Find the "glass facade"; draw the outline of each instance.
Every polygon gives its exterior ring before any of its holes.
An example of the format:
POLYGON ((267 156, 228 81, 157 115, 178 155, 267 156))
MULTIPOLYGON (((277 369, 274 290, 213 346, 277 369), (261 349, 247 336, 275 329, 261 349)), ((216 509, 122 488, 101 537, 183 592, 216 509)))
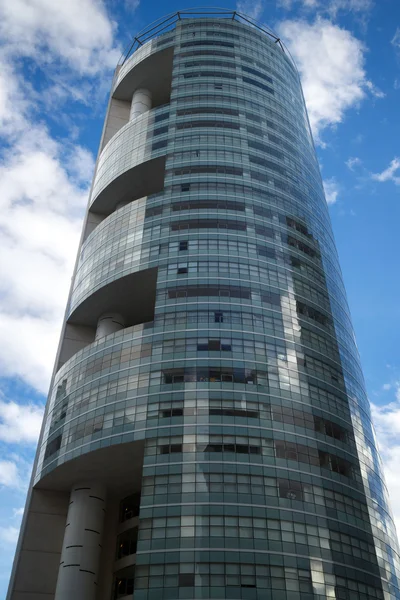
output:
MULTIPOLYGON (((135 565, 130 572, 113 569, 113 585, 107 597, 140 600, 188 599, 301 600, 332 598, 347 600, 400 599, 398 545, 389 505, 331 226, 298 74, 291 60, 274 39, 250 25, 227 18, 186 18, 133 53, 114 78, 112 97, 123 103, 121 85, 147 87, 138 70, 157 69, 158 56, 170 57, 169 99, 122 126, 101 149, 88 214, 101 215, 81 246, 65 323, 87 325, 74 316, 107 291, 109 311, 114 310, 113 286, 128 282, 122 292, 128 305, 143 293, 142 275, 156 272, 152 318, 142 318, 142 307, 119 330, 90 340, 60 363, 54 379, 38 454, 34 486, 71 460, 118 444, 133 443, 143 448, 141 483, 136 509, 121 508, 137 519, 136 526, 118 538, 118 559, 135 554, 135 565), (152 194, 145 188, 158 177, 163 181, 152 194)), ((160 91, 150 83, 155 104, 160 91)))

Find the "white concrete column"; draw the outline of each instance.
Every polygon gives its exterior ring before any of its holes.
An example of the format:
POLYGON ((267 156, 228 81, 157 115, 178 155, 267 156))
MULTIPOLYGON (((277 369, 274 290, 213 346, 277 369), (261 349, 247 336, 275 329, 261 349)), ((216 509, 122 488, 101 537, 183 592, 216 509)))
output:
POLYGON ((106 491, 104 485, 93 483, 84 483, 73 486, 71 493, 69 508, 67 517, 59 572, 54 600, 96 600, 97 588, 105 511, 106 491))
POLYGON ((108 335, 116 332, 124 328, 125 324, 125 320, 120 314, 116 313, 104 313, 99 319, 97 324, 97 328, 95 338, 97 340, 108 335))
POLYGON ((139 89, 134 92, 132 99, 130 114, 130 121, 150 110, 152 105, 152 95, 150 91, 146 89, 139 89))

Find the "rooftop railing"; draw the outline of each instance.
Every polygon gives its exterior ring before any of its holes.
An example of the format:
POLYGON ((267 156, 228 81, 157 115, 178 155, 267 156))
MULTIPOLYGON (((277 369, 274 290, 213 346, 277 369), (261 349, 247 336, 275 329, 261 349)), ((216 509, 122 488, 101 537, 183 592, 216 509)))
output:
POLYGON ((252 18, 236 11, 220 8, 201 8, 186 9, 172 13, 157 20, 152 23, 136 35, 122 55, 118 64, 122 66, 129 57, 139 48, 152 39, 175 29, 176 24, 184 19, 207 18, 219 18, 238 22, 253 28, 269 37, 273 43, 277 44, 285 55, 286 55, 297 72, 295 63, 288 50, 279 37, 271 30, 264 25, 260 25, 252 18))

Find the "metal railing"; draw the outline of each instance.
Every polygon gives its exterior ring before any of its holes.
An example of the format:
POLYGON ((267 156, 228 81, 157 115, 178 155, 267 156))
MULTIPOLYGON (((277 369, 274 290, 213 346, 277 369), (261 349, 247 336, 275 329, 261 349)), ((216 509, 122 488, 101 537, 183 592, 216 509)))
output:
POLYGON ((118 65, 122 66, 129 57, 139 48, 152 39, 173 30, 178 22, 185 19, 204 18, 218 18, 236 21, 254 28, 269 37, 275 43, 279 46, 283 53, 287 56, 297 72, 295 63, 288 50, 279 37, 270 29, 263 25, 258 24, 255 20, 248 16, 239 12, 222 8, 206 8, 200 7, 196 8, 186 9, 172 13, 157 20, 141 31, 135 36, 130 44, 121 56, 118 65))

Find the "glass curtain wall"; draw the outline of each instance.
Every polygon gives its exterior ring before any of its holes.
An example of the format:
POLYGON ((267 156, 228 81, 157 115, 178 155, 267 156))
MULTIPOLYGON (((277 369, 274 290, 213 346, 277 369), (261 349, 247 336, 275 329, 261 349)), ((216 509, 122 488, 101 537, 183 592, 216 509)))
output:
MULTIPOLYGON (((135 571, 117 580, 112 597, 145 600, 216 598, 256 600, 305 600, 331 598, 342 600, 383 600, 398 598, 398 548, 372 429, 368 403, 319 170, 298 75, 293 64, 277 42, 251 26, 228 19, 198 18, 179 21, 174 29, 151 41, 153 53, 170 48, 173 54, 169 101, 151 109, 151 116, 116 133, 101 154, 91 202, 105 195, 112 179, 148 160, 165 160, 161 190, 135 197, 104 218, 83 244, 70 305, 71 313, 98 289, 126 275, 157 268, 154 315, 91 343, 66 361, 56 375, 35 481, 71 458, 106 445, 135 441, 145 443, 138 530, 121 540, 121 556, 133 547, 136 557, 135 571)), ((120 82, 141 62, 135 52, 120 71, 120 82)), ((132 294, 141 295, 140 279, 132 294)), ((151 52, 139 48, 145 60, 151 52)))

